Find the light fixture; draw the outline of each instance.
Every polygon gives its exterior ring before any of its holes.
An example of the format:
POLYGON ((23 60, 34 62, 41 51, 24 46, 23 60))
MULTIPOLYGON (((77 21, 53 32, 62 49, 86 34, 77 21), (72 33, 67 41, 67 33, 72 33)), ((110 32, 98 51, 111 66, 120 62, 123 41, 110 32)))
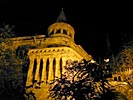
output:
POLYGON ((107 58, 103 60, 105 61, 103 62, 107 62, 105 63, 109 62, 109 58, 107 58))

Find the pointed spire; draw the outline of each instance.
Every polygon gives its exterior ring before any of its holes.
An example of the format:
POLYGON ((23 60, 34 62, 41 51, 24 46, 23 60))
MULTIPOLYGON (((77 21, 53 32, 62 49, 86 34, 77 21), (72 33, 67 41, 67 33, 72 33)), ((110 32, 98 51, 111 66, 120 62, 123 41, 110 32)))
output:
POLYGON ((56 21, 57 22, 66 22, 67 20, 65 14, 63 10, 63 7, 56 21))

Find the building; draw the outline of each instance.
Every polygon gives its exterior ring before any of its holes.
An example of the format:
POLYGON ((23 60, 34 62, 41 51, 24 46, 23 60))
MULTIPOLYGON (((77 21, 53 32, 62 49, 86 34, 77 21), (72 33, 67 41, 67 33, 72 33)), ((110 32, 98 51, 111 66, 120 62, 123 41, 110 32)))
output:
POLYGON ((10 48, 15 52, 16 50, 16 55, 19 55, 21 59, 22 57, 24 60, 25 56, 28 60, 29 61, 28 70, 26 82, 26 92, 29 93, 32 91, 35 95, 37 100, 47 100, 48 90, 48 81, 49 83, 51 79, 52 80, 57 77, 62 77, 62 75, 64 71, 64 67, 66 63, 67 60, 70 59, 79 61, 83 59, 90 60, 92 59, 92 56, 87 53, 81 46, 76 44, 74 40, 75 31, 73 27, 69 24, 67 22, 66 17, 64 13, 63 9, 62 9, 55 23, 51 24, 48 28, 48 32, 46 37, 46 35, 42 35, 32 36, 22 37, 10 38, 12 46, 10 48))
MULTIPOLYGON (((31 36, 21 37, 9 38, 7 42, 7 43, 2 42, 0 45, 1 46, 5 47, 6 49, 10 48, 12 50, 13 54, 12 56, 18 56, 22 59, 24 59, 28 60, 26 80, 26 92, 31 94, 31 90, 35 94, 36 100, 48 100, 47 95, 48 97, 48 82, 49 82, 57 77, 61 77, 64 72, 64 67, 66 63, 66 61, 70 59, 79 61, 83 59, 90 60, 92 59, 92 56, 87 53, 81 46, 76 44, 74 40, 75 31, 73 27, 69 24, 68 25, 66 17, 63 10, 64 9, 62 9, 55 23, 51 24, 48 28, 48 30, 47 35, 41 35, 31 36)), ((130 94, 132 93, 132 84, 128 84, 128 82, 132 83, 132 76, 133 70, 129 68, 131 70, 124 69, 127 71, 114 73, 112 79, 111 77, 110 83, 116 87, 116 89, 129 98, 131 98, 131 99, 128 100, 132 100, 132 98, 130 94), (126 90, 122 90, 124 89, 125 86, 126 90), (126 80, 129 79, 128 81, 126 80)), ((107 44, 108 48, 110 46, 108 41, 107 40, 107 44)), ((19 62, 20 64, 19 66, 23 63, 19 62)), ((15 64, 17 62, 14 62, 14 66, 15 64)), ((132 53, 132 48, 131 51, 132 53)), ((109 53, 111 52, 106 52, 109 53)))

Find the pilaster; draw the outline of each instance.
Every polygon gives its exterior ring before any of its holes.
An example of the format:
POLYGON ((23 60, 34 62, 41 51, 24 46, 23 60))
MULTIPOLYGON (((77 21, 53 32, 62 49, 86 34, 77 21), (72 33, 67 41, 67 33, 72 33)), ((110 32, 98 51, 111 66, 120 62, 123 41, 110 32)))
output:
POLYGON ((55 73, 55 77, 56 77, 60 78, 61 76, 61 69, 60 62, 60 58, 58 56, 56 59, 56 64, 55 73))
POLYGON ((49 67, 48 78, 48 82, 49 82, 54 79, 54 74, 53 70, 54 72, 53 65, 53 59, 51 57, 49 60, 49 67))
POLYGON ((29 58, 29 67, 27 77, 26 86, 32 85, 33 77, 33 72, 34 62, 34 58, 30 57, 29 58))
POLYGON ((35 79, 38 83, 40 80, 40 58, 37 58, 37 64, 35 76, 35 79))
POLYGON ((43 59, 43 64, 42 75, 41 82, 42 80, 45 84, 46 82, 46 72, 47 74, 46 69, 46 59, 43 59))

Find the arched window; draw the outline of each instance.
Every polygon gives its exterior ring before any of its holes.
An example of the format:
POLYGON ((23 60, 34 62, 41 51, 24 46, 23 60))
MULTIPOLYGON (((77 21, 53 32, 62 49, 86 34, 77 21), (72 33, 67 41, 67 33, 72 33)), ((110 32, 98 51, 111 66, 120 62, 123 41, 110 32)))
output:
POLYGON ((55 79, 55 74, 56 65, 56 61, 54 57, 53 64, 53 73, 54 75, 53 75, 55 79))
POLYGON ((40 79, 41 81, 42 74, 43 64, 43 60, 41 58, 40 65, 40 70, 39 71, 40 79))
POLYGON ((72 34, 71 33, 69 35, 72 39, 72 34))
POLYGON ((46 82, 47 84, 49 70, 49 57, 46 62, 46 82))
MULTIPOLYGON (((62 58, 60 58, 60 71, 62 73, 62 67, 64 67, 62 65, 63 62, 62 62, 62 58)), ((62 75, 62 74, 61 74, 62 75)), ((61 76, 62 77, 62 76, 61 76)))
POLYGON ((50 33, 50 35, 53 35, 54 34, 54 30, 53 29, 50 33))
POLYGON ((121 81, 121 77, 119 76, 118 75, 118 80, 121 81))
POLYGON ((61 31, 59 28, 56 32, 56 33, 60 33, 61 31))
POLYGON ((33 81, 32 79, 33 83, 36 82, 35 78, 35 74, 37 66, 37 59, 34 60, 33 73, 33 81))
POLYGON ((117 77, 114 77, 114 81, 117 81, 117 77))
POLYGON ((67 36, 67 31, 65 30, 63 30, 63 34, 66 34, 67 36))

